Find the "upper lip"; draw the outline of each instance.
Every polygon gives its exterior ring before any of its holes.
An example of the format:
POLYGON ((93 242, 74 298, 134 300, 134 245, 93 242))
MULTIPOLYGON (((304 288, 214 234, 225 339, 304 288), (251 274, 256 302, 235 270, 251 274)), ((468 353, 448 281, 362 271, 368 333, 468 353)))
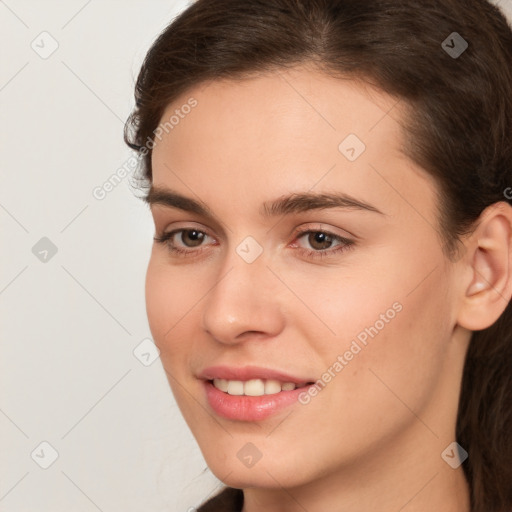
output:
POLYGON ((253 379, 271 379, 279 381, 283 383, 288 383, 303 384, 316 381, 314 379, 306 377, 305 378, 294 376, 282 371, 261 367, 248 365, 243 367, 231 367, 220 365, 208 367, 201 371, 198 377, 207 380, 220 379, 245 381, 253 379))

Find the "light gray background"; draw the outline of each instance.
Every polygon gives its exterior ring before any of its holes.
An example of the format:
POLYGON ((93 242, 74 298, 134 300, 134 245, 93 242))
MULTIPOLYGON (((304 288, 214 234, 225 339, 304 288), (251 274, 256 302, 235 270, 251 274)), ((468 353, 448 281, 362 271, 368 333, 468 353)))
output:
MULTIPOLYGON (((134 196, 127 177, 100 201, 91 193, 120 169, 132 154, 122 141, 122 127, 133 105, 133 85, 145 53, 158 34, 189 2, 181 1, 74 0, 70 1, 0 0, 0 143, 1 151, 0 224, 2 247, 0 254, 0 312, 1 332, 0 380, 0 512, 122 511, 189 511, 222 485, 206 468, 206 464, 174 401, 161 363, 151 344, 144 303, 144 279, 154 230, 148 208, 134 196), (56 254, 46 253, 45 236, 58 248, 56 254), (42 58, 50 49, 55 40, 59 46, 48 58, 42 58), (40 467, 52 463, 52 448, 59 455, 47 469, 40 467)), ((512 19, 512 0, 496 1, 512 19)))

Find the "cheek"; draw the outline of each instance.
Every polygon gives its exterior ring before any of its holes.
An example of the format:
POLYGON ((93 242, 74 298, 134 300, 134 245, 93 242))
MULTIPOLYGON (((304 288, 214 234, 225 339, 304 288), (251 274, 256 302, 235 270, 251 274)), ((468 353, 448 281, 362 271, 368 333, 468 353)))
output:
POLYGON ((198 325, 197 306, 204 291, 198 290, 198 286, 186 286, 187 282, 192 282, 187 277, 186 273, 178 271, 167 263, 159 261, 158 257, 152 257, 149 263, 146 275, 146 285, 145 289, 147 317, 154 342, 160 351, 160 358, 167 378, 175 399, 187 422, 192 421, 188 426, 192 427, 199 417, 195 418, 197 407, 191 397, 191 393, 195 395, 199 392, 199 388, 189 388, 191 384, 188 360, 201 351, 196 338, 191 328, 198 325), (185 387, 189 389, 184 392, 185 387))
MULTIPOLYGON (((340 424, 347 424, 341 419, 348 409, 354 417, 372 419, 383 416, 385 411, 402 416, 407 415, 414 418, 400 400, 416 411, 424 406, 433 392, 440 375, 451 332, 450 298, 443 290, 450 278, 445 272, 439 255, 423 252, 426 261, 397 259, 385 265, 368 266, 365 272, 347 272, 329 280, 302 277, 308 309, 297 303, 295 313, 290 313, 300 325, 303 339, 308 340, 313 351, 320 355, 322 376, 326 392, 320 391, 318 403, 324 402, 321 409, 339 411, 340 424), (303 315, 297 315, 300 306, 303 315), (430 268, 437 269, 429 275, 430 268)), ((300 289, 300 277, 294 281, 295 289, 300 289)))
POLYGON ((450 327, 449 301, 441 291, 441 276, 437 273, 437 278, 424 283, 411 293, 411 286, 405 281, 391 289, 372 295, 371 290, 378 291, 370 286, 365 293, 358 295, 354 292, 352 300, 342 302, 346 308, 335 326, 338 335, 329 345, 322 343, 325 367, 336 375, 319 395, 325 396, 321 409, 334 411, 341 429, 347 429, 345 435, 355 442, 362 437, 368 439, 375 438, 377 425, 381 435, 416 421, 413 411, 419 415, 435 394, 443 368, 444 355, 449 341, 450 327), (353 430, 354 422, 360 425, 357 435, 353 430), (341 364, 337 356, 342 356, 341 364))
POLYGON ((446 335, 451 312, 450 298, 444 291, 451 277, 444 263, 443 256, 433 245, 422 240, 407 245, 407 241, 392 251, 376 249, 347 260, 347 265, 327 272, 325 268, 300 274, 293 272, 286 279, 304 300, 304 305, 294 301, 294 309, 289 311, 290 318, 299 323, 305 334, 304 339, 315 339, 315 347, 331 357, 335 349, 339 353, 349 350, 353 340, 357 340, 362 347, 369 347, 372 340, 387 340, 385 346, 387 350, 421 352, 428 347, 434 352, 441 341, 442 332, 446 335), (427 347, 418 345, 419 340, 429 340, 427 347))
POLYGON ((146 275, 145 295, 147 316, 151 332, 154 340, 161 352, 162 360, 166 361, 167 354, 173 344, 173 354, 183 343, 173 343, 173 339, 178 339, 194 314, 194 306, 200 299, 200 294, 196 286, 185 286, 187 277, 167 264, 160 262, 158 258, 152 257, 149 263, 146 275))
POLYGON ((403 298, 403 285, 391 276, 389 271, 378 271, 369 265, 362 269, 352 268, 333 269, 329 272, 325 269, 315 272, 296 274, 286 279, 290 286, 302 300, 300 304, 292 298, 289 314, 293 322, 299 322, 303 330, 307 331, 306 340, 316 331, 314 338, 322 340, 330 339, 327 344, 320 341, 320 346, 334 347, 338 350, 348 350, 352 339, 359 335, 364 342, 365 330, 376 324, 379 331, 387 327, 399 313, 397 311, 403 298))
POLYGON ((150 328, 155 342, 161 350, 160 345, 166 332, 172 327, 172 318, 169 317, 175 309, 173 308, 177 295, 176 290, 173 290, 172 282, 163 270, 154 262, 153 256, 149 263, 146 275, 145 293, 146 309, 150 328))

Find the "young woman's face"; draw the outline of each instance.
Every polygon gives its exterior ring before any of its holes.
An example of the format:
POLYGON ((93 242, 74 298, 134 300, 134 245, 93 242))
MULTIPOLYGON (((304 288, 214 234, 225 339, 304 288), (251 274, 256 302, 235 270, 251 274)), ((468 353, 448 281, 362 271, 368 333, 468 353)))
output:
POLYGON ((453 440, 465 341, 456 323, 456 268, 443 255, 438 229, 435 182, 401 153, 400 102, 356 82, 336 79, 302 67, 242 81, 215 81, 190 90, 166 109, 161 122, 168 122, 153 151, 153 190, 150 196, 157 237, 174 231, 166 243, 154 243, 147 274, 146 295, 149 324, 174 396, 213 473, 230 486, 294 487, 347 469, 352 479, 371 466, 379 470, 390 464, 424 468, 428 476, 446 465, 440 454, 453 440), (285 383, 317 383, 293 391, 275 386, 285 383), (211 384, 213 377, 230 380, 217 383, 226 393, 211 384))

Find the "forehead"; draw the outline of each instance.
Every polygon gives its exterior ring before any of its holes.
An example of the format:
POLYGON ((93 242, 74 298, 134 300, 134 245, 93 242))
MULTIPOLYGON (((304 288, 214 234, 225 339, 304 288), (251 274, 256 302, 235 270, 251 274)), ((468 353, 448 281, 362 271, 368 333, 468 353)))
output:
POLYGON ((174 116, 172 129, 163 132, 153 151, 153 184, 169 185, 184 192, 191 188, 206 202, 235 193, 245 193, 248 201, 254 197, 267 198, 271 189, 272 197, 298 190, 342 189, 346 193, 358 195, 364 190, 367 200, 380 198, 374 205, 387 200, 396 201, 397 187, 407 187, 412 201, 424 194, 426 180, 433 186, 432 180, 400 152, 403 141, 403 115, 405 104, 362 82, 343 78, 335 78, 311 69, 297 68, 269 73, 241 80, 216 80, 197 85, 169 104, 162 117, 161 124, 174 116), (420 179, 417 191, 407 182, 420 179), (391 176, 396 188, 385 181, 391 176))
MULTIPOLYGON (((279 135, 278 143, 282 145, 286 136, 293 135, 289 142, 300 138, 314 142, 319 138, 326 137, 335 141, 345 133, 355 132, 360 138, 369 139, 373 132, 385 117, 401 121, 401 106, 398 100, 363 82, 345 78, 335 78, 317 70, 306 67, 299 67, 290 69, 270 72, 243 79, 229 80, 214 80, 199 84, 185 92, 168 106, 161 119, 161 124, 171 120, 180 122, 171 128, 176 142, 190 135, 186 127, 192 124, 196 138, 202 136, 216 142, 221 139, 227 143, 226 135, 230 135, 229 139, 239 139, 244 135, 250 135, 255 144, 261 139, 274 140, 274 135, 279 135), (192 110, 187 105, 192 98, 197 102, 192 110), (185 122, 187 117, 193 120, 185 122), (178 121, 176 114, 181 114, 178 121), (200 122, 194 122, 198 117, 200 122)), ((388 139, 398 134, 398 124, 391 134, 387 126, 388 139)))
POLYGON ((334 78, 314 69, 300 67, 262 74, 251 78, 232 80, 215 80, 199 84, 185 92, 168 106, 161 118, 161 140, 157 140, 153 155, 156 165, 162 155, 179 157, 186 154, 188 161, 194 158, 193 152, 200 156, 205 151, 219 159, 230 159, 231 163, 244 153, 258 151, 261 160, 271 156, 274 162, 283 157, 290 161, 306 152, 312 157, 330 153, 338 156, 340 143, 350 134, 354 134, 370 149, 382 150, 382 146, 397 150, 402 138, 398 121, 402 120, 397 100, 361 82, 343 78, 334 78))

